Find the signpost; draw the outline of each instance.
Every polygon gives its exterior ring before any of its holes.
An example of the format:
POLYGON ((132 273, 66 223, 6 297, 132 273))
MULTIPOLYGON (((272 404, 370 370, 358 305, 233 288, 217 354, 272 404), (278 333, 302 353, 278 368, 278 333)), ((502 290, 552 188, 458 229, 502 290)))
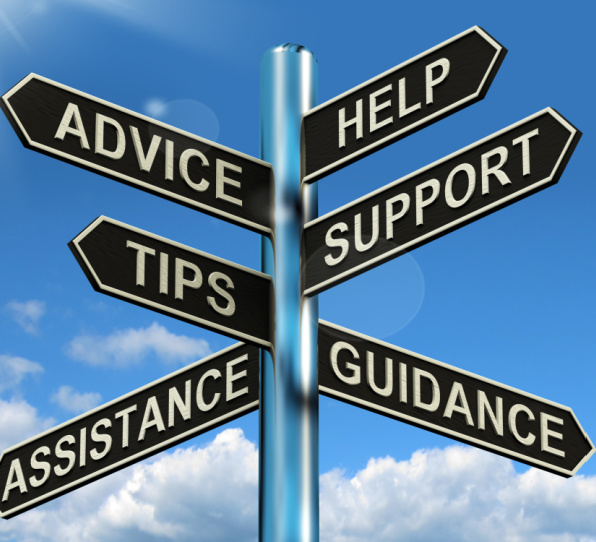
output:
POLYGON ((9 518, 125 467, 235 419, 257 409, 259 404, 259 349, 251 345, 239 343, 182 369, 7 450, 0 457, 0 516, 9 518))
POLYGON ((271 349, 271 305, 274 299, 272 279, 267 275, 232 263, 106 217, 101 216, 68 244, 95 290, 106 294, 262 347, 271 349))
POLYGON ((0 104, 24 146, 110 178, 228 221, 268 236, 272 235, 272 217, 273 179, 271 166, 262 161, 71 88, 35 74, 30 74, 3 96, 0 104))
POLYGON ((304 232, 306 259, 305 295, 314 295, 514 202, 556 183, 560 177, 582 134, 554 110, 549 108, 542 111, 341 208, 306 224, 304 232))
POLYGON ((271 49, 263 58, 261 104, 263 157, 275 164, 278 188, 275 195, 272 165, 31 73, 1 98, 0 105, 26 147, 264 234, 263 265, 275 278, 276 292, 271 277, 101 215, 68 244, 95 290, 249 343, 233 346, 10 449, 0 457, 0 517, 10 517, 258 408, 260 392, 260 541, 269 542, 292 538, 302 542, 318 540, 318 431, 316 350, 318 349, 318 392, 563 476, 573 476, 595 449, 569 408, 320 320, 317 331, 318 293, 557 182, 582 134, 553 109, 546 109, 325 216, 316 219, 317 187, 308 184, 483 98, 507 51, 477 26, 303 114, 316 100, 316 59, 306 47, 288 43, 271 49))
POLYGON ((319 361, 319 389, 320 393, 406 423, 411 424, 565 477, 573 476, 594 452, 593 444, 580 425, 571 409, 468 372, 323 321, 319 321, 318 341, 319 361))
POLYGON ((315 181, 463 108, 476 102, 484 97, 506 53, 506 49, 481 28, 476 26, 309 111, 303 118, 303 182, 315 181))

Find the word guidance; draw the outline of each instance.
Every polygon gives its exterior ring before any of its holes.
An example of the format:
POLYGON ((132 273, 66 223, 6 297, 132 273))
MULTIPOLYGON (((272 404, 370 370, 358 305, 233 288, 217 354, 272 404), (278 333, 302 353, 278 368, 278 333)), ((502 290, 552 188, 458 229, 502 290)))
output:
POLYGON ((95 290, 106 294, 262 347, 271 348, 271 309, 274 295, 272 279, 267 275, 199 251, 103 216, 97 219, 72 241, 69 246, 95 290))
POLYGON ((258 409, 259 401, 259 348, 240 343, 182 369, 5 451, 0 460, 0 516, 9 518, 122 468, 258 409))
POLYGON ((319 393, 443 435, 565 477, 573 476, 580 467, 594 452, 593 444, 583 430, 571 409, 420 355, 371 338, 323 321, 318 322, 319 393))
POLYGON ((554 110, 548 108, 540 112, 341 208, 305 225, 306 267, 305 295, 314 295, 363 272, 547 187, 558 181, 582 134, 554 110))
POLYGON ((225 147, 34 74, 30 74, 3 96, 0 104, 24 146, 29 148, 228 221, 265 235, 271 235, 273 224, 270 212, 273 190, 273 177, 271 165, 225 147))
POLYGON ((505 49, 487 33, 478 27, 474 27, 465 32, 313 109, 305 114, 303 121, 304 152, 303 161, 303 182, 315 181, 459 110, 478 101, 484 97, 506 53, 505 49))

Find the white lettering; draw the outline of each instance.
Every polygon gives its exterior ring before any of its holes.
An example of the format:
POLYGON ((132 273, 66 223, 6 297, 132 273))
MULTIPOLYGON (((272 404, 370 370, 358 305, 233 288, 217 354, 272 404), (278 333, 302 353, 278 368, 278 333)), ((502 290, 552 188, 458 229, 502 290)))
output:
POLYGON ((28 491, 20 462, 19 458, 12 460, 10 467, 4 492, 2 502, 8 500, 10 491, 15 488, 19 489, 21 493, 25 493, 28 491))
POLYGON ((166 430, 156 397, 153 396, 148 399, 143 418, 138 438, 138 442, 144 440, 147 430, 153 426, 157 427, 158 432, 162 432, 166 430))
POLYGON ((433 88, 445 80, 449 73, 450 67, 450 61, 446 58, 442 58, 428 65, 425 70, 426 88, 426 105, 433 103, 433 88), (433 79, 432 75, 433 71, 436 67, 440 67, 441 71, 437 78, 433 79))
POLYGON ((230 401, 238 397, 249 393, 248 387, 245 387, 236 391, 233 388, 233 384, 236 380, 247 377, 247 371, 245 370, 235 373, 234 372, 234 367, 238 364, 248 360, 248 354, 246 354, 226 364, 226 401, 230 401))
POLYGON ((454 382, 447 402, 443 417, 452 418, 453 413, 455 412, 465 415, 467 426, 472 426, 474 425, 472 417, 464 391, 462 384, 458 382, 454 382), (459 401, 460 405, 455 403, 459 401))
POLYGON ((511 431, 516 439, 522 444, 526 446, 529 446, 533 444, 535 440, 535 435, 528 433, 527 437, 522 437, 519 433, 517 427, 517 420, 516 420, 518 413, 523 412, 525 413, 530 421, 533 421, 535 418, 533 413, 529 408, 522 404, 516 404, 510 409, 508 418, 509 426, 510 431, 511 431))
POLYGON ((183 299, 184 288, 185 286, 190 288, 197 289, 202 285, 202 274, 198 266, 193 263, 177 258, 175 260, 175 299, 183 299), (193 272, 193 279, 186 279, 184 276, 186 268, 193 272))
POLYGON ((501 146, 496 148, 493 150, 481 155, 481 172, 482 192, 483 196, 489 193, 489 176, 494 175, 503 186, 511 183, 511 181, 506 174, 501 169, 507 160, 508 156, 508 151, 506 147, 501 146), (488 164, 490 159, 495 155, 499 155, 499 160, 497 164, 491 167, 488 164))
POLYGON ((118 122, 106 116, 96 113, 95 140, 95 153, 103 155, 115 160, 121 159, 124 154, 126 142, 124 132, 122 128, 118 122), (105 124, 108 124, 112 126, 116 129, 117 137, 116 148, 113 150, 109 150, 105 148, 104 135, 105 137, 105 124))
POLYGON ((330 351, 331 365, 336 376, 345 383, 351 385, 356 385, 360 383, 360 367, 357 365, 346 361, 345 368, 353 372, 351 376, 347 376, 341 373, 338 367, 338 355, 341 350, 348 350, 352 355, 354 359, 359 359, 359 355, 356 349, 347 342, 339 341, 333 345, 330 351))
POLYGON ((391 198, 386 201, 386 239, 392 239, 394 235, 393 228, 393 223, 402 218, 410 208, 410 197, 406 194, 399 194, 391 198), (397 201, 401 202, 401 210, 396 214, 393 213, 393 206, 397 201))
POLYGON ((106 433, 99 433, 97 429, 101 427, 106 428, 112 428, 112 421, 104 417, 94 424, 91 431, 91 440, 96 443, 104 443, 104 449, 100 453, 97 448, 90 450, 90 455, 93 460, 99 460, 106 456, 111 449, 112 443, 112 436, 106 433))
POLYGON ((152 256, 155 255, 155 250, 144 246, 129 240, 128 240, 126 244, 127 248, 131 248, 137 250, 136 271, 136 285, 144 287, 145 285, 145 257, 147 253, 152 256))
POLYGON ((452 208, 456 208, 461 206, 467 202, 473 194, 475 186, 475 180, 476 176, 474 168, 470 164, 464 163, 455 167, 450 173, 446 181, 445 190, 445 195, 446 203, 452 208), (461 171, 466 173, 468 181, 468 187, 465 195, 460 200, 456 200, 453 195, 452 188, 453 182, 457 173, 461 171))
POLYGON ((215 311, 224 316, 230 316, 234 314, 235 310, 235 301, 228 291, 220 286, 217 281, 222 280, 224 281, 228 289, 234 290, 234 285, 231 279, 226 275, 220 272, 214 272, 209 275, 208 282, 209 286, 225 299, 228 304, 224 307, 220 307, 213 296, 207 296, 208 303, 215 311))
POLYGON ((374 353, 367 351, 367 381, 372 390, 379 395, 385 397, 389 397, 393 390, 393 359, 385 357, 385 384, 384 388, 378 387, 374 381, 374 353))
POLYGON ((239 206, 242 206, 242 200, 231 196, 225 193, 225 185, 227 184, 239 189, 242 182, 225 177, 225 168, 229 169, 238 173, 242 173, 242 168, 219 159, 216 162, 216 198, 220 198, 239 206))
POLYGON ((430 373, 417 368, 413 368, 413 394, 414 392, 413 406, 430 412, 434 412, 438 409, 440 401, 440 389, 436 378, 430 373), (432 400, 428 403, 423 403, 421 395, 421 379, 424 378, 430 381, 432 385, 432 400))
POLYGON ((423 224, 423 213, 422 209, 434 202, 438 197, 440 189, 440 182, 436 179, 431 179, 416 186, 416 225, 418 226, 423 224), (423 200, 423 190, 430 187, 432 191, 432 193, 429 198, 423 200))
POLYGON ((32 487, 39 487, 43 485, 48 479, 50 475, 51 471, 51 467, 49 462, 45 461, 39 461, 36 457, 40 454, 47 456, 51 454, 50 448, 46 446, 43 446, 39 448, 32 454, 30 463, 32 468, 36 470, 42 470, 43 472, 41 479, 32 476, 28 479, 32 487))
POLYGON ((393 123, 393 115, 380 122, 377 122, 377 112, 378 112, 391 106, 391 100, 387 100, 381 104, 377 104, 377 97, 382 94, 391 91, 392 85, 390 84, 372 93, 369 98, 370 120, 370 132, 375 131, 386 125, 393 123))
POLYGON ((185 383, 185 399, 183 401, 176 387, 169 388, 168 427, 174 427, 175 423, 175 418, 174 420, 175 413, 174 406, 176 406, 183 419, 186 420, 190 419, 191 411, 191 380, 187 380, 185 383))
POLYGON ((361 99, 356 101, 356 116, 348 121, 345 118, 345 108, 339 109, 339 148, 346 147, 345 134, 345 129, 350 126, 356 124, 356 139, 363 139, 363 101, 361 99))
POLYGON ((149 172, 150 171, 162 138, 160 136, 154 135, 153 136, 146 155, 143 150, 139 132, 137 127, 130 126, 135 151, 140 169, 143 171, 149 172))
POLYGON ((64 140, 65 135, 68 133, 80 138, 80 144, 82 149, 90 150, 90 146, 85 132, 81 116, 77 105, 69 102, 54 138, 64 140), (73 119, 75 126, 74 128, 70 126, 73 119))
POLYGON ((406 78, 399 79, 399 119, 421 108, 421 101, 409 107, 406 106, 406 78))
POLYGON ((523 176, 530 175, 531 171, 530 164, 530 153, 529 138, 539 135, 539 129, 536 129, 513 140, 512 143, 514 145, 521 143, 522 145, 522 162, 523 176))
POLYGON ((215 369, 211 369, 204 373, 204 374, 199 381, 197 387, 196 396, 196 400, 198 408, 203 412, 209 411, 214 408, 217 404, 221 396, 219 392, 215 394, 210 404, 206 404, 203 397, 203 391, 205 380, 210 377, 216 380, 221 378, 221 374, 219 370, 215 369))
POLYGON ((549 422, 558 424, 562 426, 564 422, 563 419, 559 418, 543 412, 541 412, 540 415, 541 439, 541 450, 561 457, 565 457, 565 451, 551 447, 548 442, 549 437, 552 437, 563 441, 563 434, 552 430, 548 427, 549 422))
POLYGON ((501 397, 496 396, 496 414, 492 409, 485 392, 478 390, 477 396, 478 408, 478 427, 481 431, 486 429, 485 420, 485 412, 488 412, 493 427, 497 435, 503 436, 504 427, 503 422, 503 401, 501 397))
POLYGON ((188 171, 188 162, 191 157, 198 157, 201 161, 202 166, 207 167, 209 164, 207 158, 199 151, 195 149, 186 149, 180 156, 179 168, 181 176, 188 185, 195 190, 201 192, 205 191, 209 187, 209 182, 204 179, 197 183, 193 182, 190 178, 188 171))
POLYGON ((65 444, 72 445, 76 443, 75 437, 71 435, 66 435, 57 442, 55 449, 55 456, 60 459, 67 459, 68 462, 65 468, 59 465, 54 466, 54 471, 57 476, 63 476, 69 473, 74 466, 76 459, 76 453, 71 450, 65 450, 61 447, 65 444))
POLYGON ((122 417, 122 448, 127 448, 129 445, 129 414, 137 410, 137 405, 135 404, 115 414, 115 419, 122 417))
POLYGON ((371 239, 366 243, 362 242, 361 223, 361 213, 358 213, 355 217, 355 246, 357 251, 363 252, 371 248, 377 242, 379 235, 379 206, 375 205, 372 209, 372 230, 371 239))
POLYGON ((324 259, 326 264, 329 266, 333 266, 338 264, 347 256, 349 248, 349 241, 345 239, 341 238, 336 239, 332 237, 333 231, 338 231, 342 233, 348 231, 348 226, 342 222, 331 227, 328 231, 325 238, 325 242, 328 247, 333 248, 337 247, 341 249, 341 253, 336 257, 334 257, 330 254, 326 255, 324 259))

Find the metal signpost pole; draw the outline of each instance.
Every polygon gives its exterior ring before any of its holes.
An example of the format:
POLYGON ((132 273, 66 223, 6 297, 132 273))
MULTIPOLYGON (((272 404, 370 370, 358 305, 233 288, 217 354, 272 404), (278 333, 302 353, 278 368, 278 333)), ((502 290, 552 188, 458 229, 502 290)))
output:
POLYGON ((275 180, 274 234, 272 247, 268 238, 263 237, 263 271, 275 278, 275 333, 273 358, 263 350, 261 371, 260 444, 260 542, 318 542, 318 405, 316 344, 318 308, 316 298, 303 298, 301 280, 301 237, 304 224, 317 216, 317 194, 315 186, 301 187, 301 163, 300 148, 302 115, 316 104, 317 73, 315 56, 307 49, 295 44, 284 44, 272 48, 263 55, 261 66, 261 159, 273 165, 275 180))

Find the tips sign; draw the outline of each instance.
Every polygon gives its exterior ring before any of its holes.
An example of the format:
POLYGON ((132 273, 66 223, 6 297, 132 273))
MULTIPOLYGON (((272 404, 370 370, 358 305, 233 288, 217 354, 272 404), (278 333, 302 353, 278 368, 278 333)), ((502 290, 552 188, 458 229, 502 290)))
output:
POLYGON ((94 288, 103 293, 262 347, 271 348, 271 305, 273 301, 273 284, 269 276, 188 247, 106 217, 99 217, 68 245, 94 288))

